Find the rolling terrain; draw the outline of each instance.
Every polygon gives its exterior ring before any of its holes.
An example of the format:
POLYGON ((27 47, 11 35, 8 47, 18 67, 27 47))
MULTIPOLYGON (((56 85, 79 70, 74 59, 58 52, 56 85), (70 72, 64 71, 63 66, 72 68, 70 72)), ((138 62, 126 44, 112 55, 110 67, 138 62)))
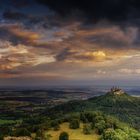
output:
MULTIPOLYGON (((7 97, 8 101, 4 100, 1 103, 1 109, 4 104, 8 103, 9 111, 3 110, 3 112, 0 116, 0 123, 1 139, 5 136, 28 136, 34 139, 46 140, 46 138, 53 140, 58 139, 59 136, 65 129, 69 135, 70 140, 79 137, 84 137, 90 140, 94 136, 96 139, 109 140, 105 138, 108 133, 113 133, 115 137, 123 137, 127 139, 139 140, 140 124, 140 98, 138 97, 131 96, 126 93, 120 89, 114 89, 102 95, 85 99, 77 100, 77 96, 70 101, 70 95, 75 93, 59 94, 55 92, 57 96, 55 100, 59 100, 62 101, 54 105, 52 103, 48 104, 48 101, 42 105, 41 98, 50 95, 43 92, 40 97, 38 96, 40 92, 35 94, 33 100, 30 100, 33 95, 31 93, 23 96, 17 97, 13 95, 13 97, 7 97), (71 128, 70 125, 72 120, 78 120, 80 126, 75 129, 71 128), (22 110, 23 106, 31 107, 32 110, 22 110), (10 101, 12 99, 18 102, 10 101), (62 99, 66 99, 65 101, 62 99)), ((85 94, 81 93, 79 97, 85 97, 85 94)), ((120 138, 119 140, 124 140, 120 138)), ((52 99, 53 101, 54 95, 52 99)))
POLYGON ((106 114, 115 116, 116 117, 125 122, 127 122, 134 127, 140 129, 140 98, 131 96, 126 93, 120 94, 122 95, 113 94, 109 92, 107 94, 97 97, 91 98, 85 101, 72 101, 68 103, 63 104, 50 109, 51 110, 47 111, 46 112, 47 115, 56 114, 58 113, 60 115, 71 112, 75 112, 80 111, 80 112, 87 111, 100 111, 106 114), (50 113, 48 114, 47 112, 48 112, 50 113))

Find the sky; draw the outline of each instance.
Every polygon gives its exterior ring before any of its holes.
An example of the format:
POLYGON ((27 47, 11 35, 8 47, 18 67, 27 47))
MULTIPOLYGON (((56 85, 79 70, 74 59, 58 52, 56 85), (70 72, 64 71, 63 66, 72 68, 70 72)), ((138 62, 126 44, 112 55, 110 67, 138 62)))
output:
POLYGON ((137 0, 92 0, 68 0, 67 2, 63 0, 11 0, 1 0, 0 3, 0 86, 37 86, 60 85, 135 85, 139 85, 140 79, 140 23, 140 2, 137 0))

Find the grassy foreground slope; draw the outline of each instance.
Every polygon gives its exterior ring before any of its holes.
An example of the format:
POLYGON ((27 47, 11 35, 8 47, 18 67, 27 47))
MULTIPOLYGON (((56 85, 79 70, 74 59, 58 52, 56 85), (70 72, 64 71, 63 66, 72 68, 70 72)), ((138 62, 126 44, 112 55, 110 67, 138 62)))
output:
POLYGON ((99 139, 99 135, 98 135, 93 132, 92 134, 88 135, 83 134, 83 128, 82 130, 83 126, 83 123, 80 124, 80 128, 76 129, 70 129, 69 127, 69 123, 64 123, 60 125, 60 130, 56 131, 52 130, 50 130, 46 133, 52 136, 50 139, 51 140, 58 140, 59 138, 59 136, 61 132, 66 131, 69 135, 69 140, 97 140, 99 139))

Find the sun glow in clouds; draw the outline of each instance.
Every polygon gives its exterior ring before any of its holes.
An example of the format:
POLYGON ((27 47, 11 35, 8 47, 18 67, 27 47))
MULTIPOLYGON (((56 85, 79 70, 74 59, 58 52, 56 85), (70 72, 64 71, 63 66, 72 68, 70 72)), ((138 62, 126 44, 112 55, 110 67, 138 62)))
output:
POLYGON ((104 60, 106 58, 106 54, 102 51, 97 51, 93 52, 88 52, 84 54, 87 56, 95 58, 93 57, 95 57, 96 60, 101 61, 99 60, 104 60))

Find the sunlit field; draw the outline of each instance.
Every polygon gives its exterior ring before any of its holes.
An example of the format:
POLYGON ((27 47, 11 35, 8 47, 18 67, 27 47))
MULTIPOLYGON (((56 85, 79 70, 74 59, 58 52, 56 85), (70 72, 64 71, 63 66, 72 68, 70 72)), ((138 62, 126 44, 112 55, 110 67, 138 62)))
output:
POLYGON ((93 133, 88 135, 84 135, 83 132, 82 127, 83 129, 83 125, 81 122, 80 127, 79 129, 70 129, 69 127, 69 123, 62 123, 64 124, 60 125, 60 130, 57 131, 51 130, 46 133, 47 135, 51 135, 51 136, 50 140, 55 140, 59 139, 59 137, 60 133, 64 131, 68 133, 69 135, 69 140, 97 140, 99 139, 99 135, 98 135, 93 132, 93 133))

